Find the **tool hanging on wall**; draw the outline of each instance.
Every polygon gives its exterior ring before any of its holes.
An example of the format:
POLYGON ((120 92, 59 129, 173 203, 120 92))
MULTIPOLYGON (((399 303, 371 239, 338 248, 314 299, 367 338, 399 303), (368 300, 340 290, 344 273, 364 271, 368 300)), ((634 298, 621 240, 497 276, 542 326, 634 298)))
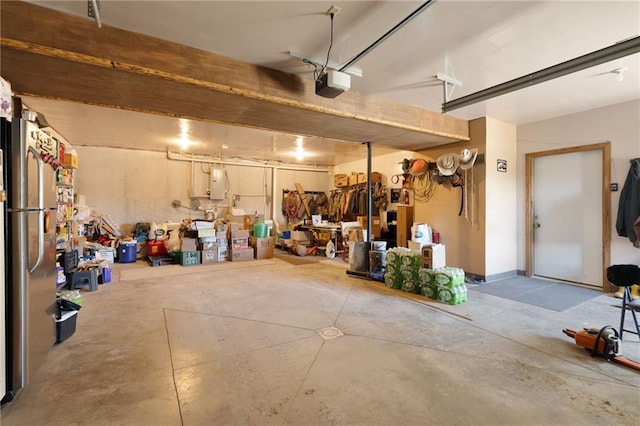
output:
POLYGON ((307 198, 306 194, 301 184, 297 183, 295 183, 296 188, 301 199, 307 216, 311 218, 311 212, 307 198))
POLYGON ((295 191, 290 191, 284 196, 283 203, 283 213, 287 218, 289 220, 297 218, 298 214, 299 204, 299 197, 295 191))

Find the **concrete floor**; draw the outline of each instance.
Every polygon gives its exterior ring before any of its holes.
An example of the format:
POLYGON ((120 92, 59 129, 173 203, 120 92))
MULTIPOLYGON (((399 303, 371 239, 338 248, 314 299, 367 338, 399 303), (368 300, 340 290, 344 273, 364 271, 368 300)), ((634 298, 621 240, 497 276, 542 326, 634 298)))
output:
MULTIPOLYGON (((640 373, 590 356, 561 333, 561 329, 618 324, 619 310, 612 306, 619 301, 605 294, 561 313, 472 291, 465 305, 427 304, 389 293, 372 282, 347 276, 342 260, 297 266, 276 259, 265 263, 241 262, 210 270, 186 267, 187 274, 118 281, 128 270, 143 267, 139 264, 114 265, 114 282, 100 286, 99 292, 85 292, 75 335, 53 348, 34 381, 2 408, 2 426, 23 425, 521 425, 639 425, 640 413, 640 373), (330 333, 345 335, 325 340, 318 331, 331 326, 330 333)), ((628 357, 640 360, 640 342, 630 334, 621 351, 628 357)))

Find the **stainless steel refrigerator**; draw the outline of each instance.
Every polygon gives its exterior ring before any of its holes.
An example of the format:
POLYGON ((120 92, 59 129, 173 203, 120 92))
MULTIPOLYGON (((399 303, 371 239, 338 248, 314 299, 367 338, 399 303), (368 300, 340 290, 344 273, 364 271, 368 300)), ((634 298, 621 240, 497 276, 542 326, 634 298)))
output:
POLYGON ((50 165, 43 161, 41 154, 50 149, 51 139, 33 122, 15 118, 11 123, 1 118, 0 129, 2 134, 0 147, 4 155, 3 180, 7 195, 5 213, 5 259, 6 335, 6 389, 5 402, 11 400, 19 390, 25 386, 35 374, 55 341, 56 283, 55 272, 56 240, 56 197, 55 172, 50 165))

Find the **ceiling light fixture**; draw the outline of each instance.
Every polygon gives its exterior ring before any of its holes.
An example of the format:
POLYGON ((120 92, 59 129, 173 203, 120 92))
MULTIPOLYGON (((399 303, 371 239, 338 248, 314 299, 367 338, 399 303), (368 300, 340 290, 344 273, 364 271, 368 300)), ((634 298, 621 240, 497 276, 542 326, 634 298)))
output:
POLYGON ((567 61, 480 91, 476 92, 442 104, 442 112, 444 113, 512 92, 569 74, 631 55, 640 52, 640 36, 636 36, 599 50, 589 53, 567 61))
POLYGON ((193 143, 192 142, 189 137, 189 128, 190 122, 186 119, 183 118, 179 119, 180 131, 180 137, 178 143, 183 151, 184 150, 193 143))
POLYGON ((182 150, 186 150, 191 144, 191 142, 186 135, 183 135, 179 142, 182 150))

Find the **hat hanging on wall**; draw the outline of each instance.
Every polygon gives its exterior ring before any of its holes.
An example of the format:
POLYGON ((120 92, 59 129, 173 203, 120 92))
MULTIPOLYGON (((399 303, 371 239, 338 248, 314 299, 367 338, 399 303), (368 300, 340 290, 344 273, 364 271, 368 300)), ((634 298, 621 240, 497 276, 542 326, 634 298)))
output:
POLYGON ((428 166, 427 162, 423 159, 418 158, 420 159, 414 159, 411 163, 409 173, 414 176, 419 176, 424 175, 427 171, 428 166))
POLYGON ((452 176, 458 168, 458 156, 454 154, 444 154, 437 158, 436 164, 441 175, 446 176, 452 176))
POLYGON ((460 168, 464 170, 470 169, 474 164, 478 155, 478 151, 477 147, 472 149, 463 149, 458 157, 459 163, 460 168))

